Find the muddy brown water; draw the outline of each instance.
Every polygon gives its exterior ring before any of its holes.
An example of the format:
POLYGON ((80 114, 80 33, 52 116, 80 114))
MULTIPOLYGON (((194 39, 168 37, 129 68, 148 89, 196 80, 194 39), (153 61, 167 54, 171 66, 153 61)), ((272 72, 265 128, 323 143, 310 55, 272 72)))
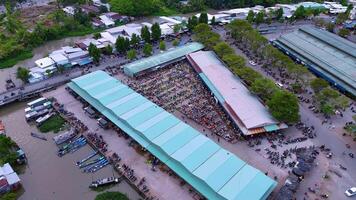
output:
MULTIPOLYGON (((28 158, 28 164, 23 174, 19 174, 24 189, 24 193, 18 200, 89 200, 94 199, 98 192, 92 191, 87 187, 92 180, 117 175, 109 165, 95 173, 86 174, 81 172, 78 167, 75 166, 75 162, 84 158, 94 150, 88 145, 71 154, 68 154, 61 158, 56 155, 57 148, 52 139, 55 134, 51 133, 44 134, 48 141, 45 141, 31 137, 29 132, 38 132, 37 128, 26 123, 24 116, 24 110, 26 103, 23 102, 19 103, 15 103, 0 109, 0 119, 4 122, 6 129, 6 134, 12 138, 25 152, 28 158)), ((124 181, 107 190, 110 191, 119 191, 128 195, 129 199, 136 200, 140 198, 137 192, 126 182, 124 181)))

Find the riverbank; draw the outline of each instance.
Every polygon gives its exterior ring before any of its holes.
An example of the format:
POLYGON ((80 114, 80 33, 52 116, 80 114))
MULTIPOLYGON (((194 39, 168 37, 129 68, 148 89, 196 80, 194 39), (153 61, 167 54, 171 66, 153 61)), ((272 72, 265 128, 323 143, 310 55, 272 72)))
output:
MULTIPOLYGON (((93 174, 89 174, 83 173, 75 166, 75 162, 84 158, 93 151, 91 147, 87 145, 76 152, 65 156, 61 158, 56 155, 57 147, 51 139, 55 134, 51 133, 44 134, 48 141, 39 140, 30 136, 30 132, 39 132, 35 126, 29 126, 24 119, 24 109, 27 105, 23 103, 15 103, 1 109, 0 117, 5 124, 7 131, 7 135, 11 137, 26 153, 28 160, 28 164, 23 174, 20 174, 24 191, 23 195, 18 200, 39 199, 94 199, 98 193, 89 189, 88 186, 94 180, 101 178, 119 175, 110 166, 106 167, 99 171, 93 174)), ((140 198, 136 191, 129 186, 124 180, 119 184, 107 190, 110 191, 118 191, 127 195, 130 199, 135 200, 140 198)))

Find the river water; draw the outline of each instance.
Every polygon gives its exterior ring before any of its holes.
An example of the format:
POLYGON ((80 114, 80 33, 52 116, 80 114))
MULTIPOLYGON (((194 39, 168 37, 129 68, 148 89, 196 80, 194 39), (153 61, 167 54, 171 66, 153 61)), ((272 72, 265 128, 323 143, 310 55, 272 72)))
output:
MULTIPOLYGON (((0 109, 0 118, 5 124, 7 135, 11 137, 25 152, 28 158, 28 164, 23 174, 19 174, 25 192, 18 200, 93 200, 99 192, 91 191, 88 186, 92 180, 117 175, 110 165, 93 174, 89 174, 83 173, 75 166, 74 162, 82 159, 94 151, 87 145, 74 153, 66 155, 61 158, 56 155, 57 148, 52 139, 55 134, 49 133, 44 135, 47 137, 48 141, 39 140, 30 136, 30 132, 38 132, 37 128, 26 123, 24 116, 24 109, 27 103, 15 103, 0 109)), ((132 187, 124 181, 119 184, 109 189, 109 191, 119 191, 127 194, 130 199, 136 200, 140 197, 132 187)))

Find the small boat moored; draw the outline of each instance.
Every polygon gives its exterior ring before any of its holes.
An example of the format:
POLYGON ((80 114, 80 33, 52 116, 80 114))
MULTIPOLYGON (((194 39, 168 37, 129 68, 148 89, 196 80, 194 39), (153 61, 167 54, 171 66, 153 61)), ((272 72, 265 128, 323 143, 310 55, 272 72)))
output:
POLYGON ((114 184, 122 182, 121 181, 121 179, 117 177, 110 177, 106 178, 100 179, 97 180, 92 182, 89 186, 91 188, 95 188, 106 185, 110 184, 114 184))
POLYGON ((5 135, 6 134, 5 127, 2 121, 0 119, 0 135, 5 135))
POLYGON ((38 134, 31 132, 31 136, 42 140, 47 141, 47 138, 46 137, 39 134, 38 134))

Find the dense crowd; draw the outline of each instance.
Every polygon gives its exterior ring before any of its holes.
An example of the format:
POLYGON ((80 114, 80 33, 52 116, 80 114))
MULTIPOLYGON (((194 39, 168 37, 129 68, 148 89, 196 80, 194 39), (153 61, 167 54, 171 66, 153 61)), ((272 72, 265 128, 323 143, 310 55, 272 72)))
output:
POLYGON ((136 91, 142 94, 169 112, 173 113, 177 111, 183 114, 181 118, 185 121, 185 116, 204 127, 203 132, 209 129, 212 133, 222 137, 228 141, 234 141, 240 133, 234 128, 230 119, 226 115, 220 106, 219 106, 217 101, 209 91, 203 84, 191 67, 184 61, 182 61, 150 73, 143 75, 136 79, 132 79, 128 80, 128 85, 136 91))

